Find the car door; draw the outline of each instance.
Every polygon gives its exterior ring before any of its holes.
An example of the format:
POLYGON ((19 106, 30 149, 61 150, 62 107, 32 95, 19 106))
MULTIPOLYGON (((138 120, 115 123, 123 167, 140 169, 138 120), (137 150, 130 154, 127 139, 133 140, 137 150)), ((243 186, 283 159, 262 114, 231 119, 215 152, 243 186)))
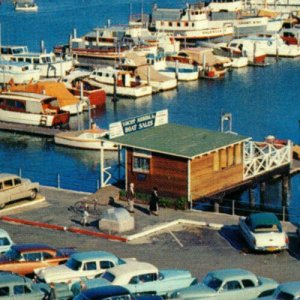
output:
POLYGON ((13 295, 11 299, 18 300, 34 300, 41 299, 42 295, 42 293, 37 292, 39 291, 34 291, 29 287, 25 284, 17 284, 12 287, 12 289, 13 295))
POLYGON ((80 277, 85 277, 89 279, 91 279, 95 277, 99 271, 99 263, 93 260, 91 261, 87 261, 83 262, 80 277), (97 265, 98 263, 98 267, 97 265))
POLYGON ((42 267, 42 254, 40 251, 36 251, 34 252, 28 252, 22 253, 23 260, 21 262, 20 260, 19 271, 20 269, 19 273, 25 275, 32 274, 34 269, 42 267))
POLYGON ((15 178, 13 179, 14 185, 14 196, 13 194, 14 200, 22 199, 28 197, 30 195, 30 191, 28 191, 26 187, 22 184, 21 178, 15 178))
POLYGON ((239 300, 244 299, 242 300, 250 299, 244 292, 244 290, 241 284, 238 280, 230 280, 224 282, 219 290, 219 296, 215 298, 222 300, 239 300))
POLYGON ((111 268, 115 266, 115 263, 113 261, 109 260, 101 260, 99 263, 99 272, 97 272, 97 275, 100 274, 104 273, 106 270, 111 268))
POLYGON ((158 290, 157 281, 157 274, 155 273, 146 273, 136 276, 134 276, 129 282, 129 289, 132 293, 140 295, 141 294, 157 294, 157 288, 158 290))

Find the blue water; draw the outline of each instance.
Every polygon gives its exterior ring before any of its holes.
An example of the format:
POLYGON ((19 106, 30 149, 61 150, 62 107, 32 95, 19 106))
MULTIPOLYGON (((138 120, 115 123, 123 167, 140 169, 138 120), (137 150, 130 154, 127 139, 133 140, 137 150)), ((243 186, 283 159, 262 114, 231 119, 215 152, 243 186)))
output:
MULTIPOLYGON (((300 112, 299 96, 300 92, 299 78, 300 66, 300 59, 282 59, 277 63, 270 59, 270 66, 263 68, 246 68, 228 73, 225 80, 215 81, 200 80, 195 82, 183 83, 175 90, 136 100, 121 100, 114 105, 108 96, 105 108, 93 112, 93 120, 101 127, 108 127, 109 123, 146 113, 168 108, 170 122, 216 130, 220 129, 220 116, 222 112, 230 112, 233 116, 233 131, 260 141, 270 133, 281 139, 290 139, 296 143, 300 143, 300 130, 299 126, 300 112)), ((129 1, 77 0, 64 0, 36 1, 40 10, 36 13, 15 12, 11 1, 4 1, 0 7, 1 39, 2 44, 12 44, 27 45, 32 51, 40 50, 40 41, 44 40, 48 52, 54 45, 66 43, 71 32, 75 27, 79 36, 98 26, 104 26, 109 18, 112 24, 123 24, 128 21, 129 9, 129 1)), ((99 152, 74 150, 56 146, 50 141, 44 138, 6 133, 0 133, 0 171, 19 173, 23 176, 32 178, 43 184, 78 190, 95 191, 99 185, 99 152)), ((300 211, 300 188, 299 175, 292 178, 289 203, 291 212, 300 211)), ((268 188, 268 198, 266 202, 281 206, 279 185, 273 185, 268 188)), ((158 7, 182 7, 185 1, 158 0, 158 7)), ((141 11, 141 1, 131 1, 133 14, 141 11)), ((144 0, 143 10, 149 13, 152 3, 144 0)), ((116 157, 110 156, 106 160, 107 165, 116 163, 116 157)), ((72 127, 77 128, 77 119, 72 118, 72 127)), ((79 122, 87 124, 87 114, 79 122)), ((115 167, 113 180, 117 180, 118 173, 115 167)), ((298 221, 299 216, 291 215, 292 220, 298 221)))

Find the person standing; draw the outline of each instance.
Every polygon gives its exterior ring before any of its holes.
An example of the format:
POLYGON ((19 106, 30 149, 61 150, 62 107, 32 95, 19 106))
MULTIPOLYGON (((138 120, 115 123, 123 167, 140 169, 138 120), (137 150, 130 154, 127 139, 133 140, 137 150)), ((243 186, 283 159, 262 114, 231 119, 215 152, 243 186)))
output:
POLYGON ((129 188, 127 191, 126 196, 128 203, 128 209, 130 213, 134 213, 134 204, 135 198, 134 183, 130 183, 129 188))
POLYGON ((158 216, 158 202, 159 204, 158 190, 155 186, 151 194, 149 209, 151 215, 152 214, 158 216))

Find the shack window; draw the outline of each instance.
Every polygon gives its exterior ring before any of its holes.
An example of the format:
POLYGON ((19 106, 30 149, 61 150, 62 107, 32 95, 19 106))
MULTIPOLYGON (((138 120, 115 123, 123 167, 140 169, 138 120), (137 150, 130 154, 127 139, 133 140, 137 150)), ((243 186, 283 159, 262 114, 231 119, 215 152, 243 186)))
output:
POLYGON ((133 152, 133 171, 135 172, 146 173, 150 173, 150 169, 151 157, 152 157, 151 152, 138 150, 133 152))

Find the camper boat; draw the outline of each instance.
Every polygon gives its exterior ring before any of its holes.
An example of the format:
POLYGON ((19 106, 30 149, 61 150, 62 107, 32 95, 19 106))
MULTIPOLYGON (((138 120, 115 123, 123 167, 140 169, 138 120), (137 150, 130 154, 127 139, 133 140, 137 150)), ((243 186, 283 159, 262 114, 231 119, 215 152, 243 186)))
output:
POLYGON ((13 80, 15 83, 19 84, 38 81, 40 78, 40 74, 39 70, 35 69, 33 65, 23 62, 17 62, 0 60, 0 83, 2 84, 6 84, 13 80))
POLYGON ((152 93, 152 88, 150 85, 142 83, 139 76, 134 75, 132 72, 125 70, 120 70, 110 67, 103 67, 95 69, 89 77, 95 85, 102 87, 105 92, 110 95, 114 95, 116 92, 116 95, 120 96, 133 98, 137 98, 153 94, 152 93))
POLYGON ((57 98, 35 93, 13 92, 5 92, 0 94, 0 121, 14 123, 46 127, 67 127, 69 122, 69 116, 70 118, 69 112, 61 111, 58 105, 57 98))

